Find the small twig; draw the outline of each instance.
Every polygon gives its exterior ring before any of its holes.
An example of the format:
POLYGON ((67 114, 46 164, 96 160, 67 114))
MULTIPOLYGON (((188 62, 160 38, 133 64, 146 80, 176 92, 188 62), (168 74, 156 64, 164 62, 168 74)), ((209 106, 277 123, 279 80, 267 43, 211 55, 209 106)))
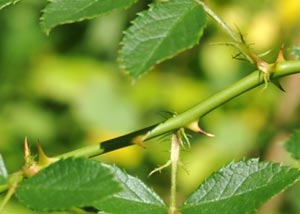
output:
POLYGON ((219 24, 222 29, 224 29, 227 34, 236 42, 241 42, 240 35, 238 34, 229 27, 218 15, 214 12, 203 2, 199 0, 195 0, 197 3, 201 5, 207 14, 219 24))
POLYGON ((170 156, 171 164, 171 188, 170 197, 169 214, 175 214, 177 211, 176 199, 177 191, 176 193, 177 181, 177 170, 179 162, 180 151, 181 139, 178 132, 177 133, 172 135, 171 152, 171 158, 170 156))
POLYGON ((240 31, 238 32, 235 31, 226 23, 213 11, 203 2, 199 0, 194 0, 199 4, 200 4, 208 15, 230 36, 233 41, 231 45, 238 49, 246 58, 249 62, 255 65, 256 65, 258 69, 260 64, 263 60, 258 56, 250 49, 248 44, 247 44, 243 35, 240 31))
POLYGON ((176 214, 177 212, 176 197, 177 191, 176 193, 177 179, 177 172, 178 166, 180 163, 179 159, 180 155, 180 147, 182 144, 182 137, 183 137, 180 129, 173 134, 171 140, 170 159, 163 165, 155 169, 149 173, 149 177, 150 176, 157 172, 161 172, 164 169, 170 166, 171 166, 171 180, 170 197, 170 201, 168 213, 171 214, 176 214))
POLYGON ((23 177, 23 172, 21 171, 19 171, 11 175, 10 180, 9 178, 8 190, 5 196, 0 205, 0 212, 1 214, 5 206, 9 201, 15 192, 18 184, 22 181, 23 177))
POLYGON ((149 177, 155 173, 157 172, 161 172, 162 170, 170 166, 171 164, 171 160, 168 160, 165 164, 157 168, 156 168, 149 173, 148 177, 149 177))

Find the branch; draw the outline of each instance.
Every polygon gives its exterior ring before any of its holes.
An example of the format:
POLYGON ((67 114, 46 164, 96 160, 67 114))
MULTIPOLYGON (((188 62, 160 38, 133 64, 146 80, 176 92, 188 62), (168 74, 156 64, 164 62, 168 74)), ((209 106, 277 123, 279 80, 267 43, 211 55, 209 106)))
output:
MULTIPOLYGON (((143 142, 159 136, 173 132, 192 123, 192 122, 197 121, 202 117, 236 97, 264 83, 264 79, 262 74, 258 69, 244 78, 232 85, 209 97, 201 102, 197 105, 189 109, 184 112, 164 121, 163 123, 158 124, 133 132, 126 135, 103 142, 98 145, 87 146, 71 152, 60 155, 58 158, 63 158, 75 156, 80 156, 91 157, 132 145, 143 145, 143 142)), ((271 70, 270 81, 281 78, 285 76, 300 73, 300 60, 295 61, 286 61, 269 65, 273 68, 271 70)))

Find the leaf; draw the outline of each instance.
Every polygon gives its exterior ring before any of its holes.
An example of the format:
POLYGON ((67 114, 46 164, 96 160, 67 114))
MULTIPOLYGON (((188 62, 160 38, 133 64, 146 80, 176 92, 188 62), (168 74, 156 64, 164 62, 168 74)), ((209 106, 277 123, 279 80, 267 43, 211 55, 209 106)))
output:
POLYGON ((103 199, 116 193, 122 189, 115 179, 111 171, 106 167, 95 161, 82 158, 73 159, 69 159, 61 160, 49 166, 31 178, 21 182, 17 189, 16 194, 19 200, 28 207, 38 210, 52 211, 55 210, 65 210, 74 207, 78 207, 89 206, 96 201, 103 199))
POLYGON ((8 175, 7 170, 2 156, 0 153, 0 185, 6 183, 8 175))
POLYGON ((116 9, 124 9, 130 6, 138 0, 77 0, 49 0, 49 3, 43 11, 43 14, 41 18, 42 22, 41 23, 43 30, 49 35, 50 30, 56 26, 62 24, 71 23, 93 18, 111 12, 116 9))
POLYGON ((152 213, 159 214, 167 214, 167 208, 165 204, 159 196, 154 192, 150 189, 141 181, 139 179, 129 175, 116 167, 110 166, 106 166, 112 170, 123 187, 123 191, 116 194, 112 197, 102 201, 97 202, 94 206, 98 209, 105 212, 109 213, 118 214, 154 214, 152 213))
POLYGON ((18 2, 19 1, 21 0, 0 0, 0 9, 1 9, 12 4, 14 4, 18 2))
POLYGON ((182 208, 182 214, 210 214, 214 213, 231 214, 251 214, 270 198, 294 183, 299 179, 300 171, 297 169, 281 166, 279 164, 267 162, 260 162, 256 159, 252 159, 247 161, 243 161, 235 163, 231 163, 213 175, 206 181, 187 199, 182 208))
POLYGON ((286 149, 291 155, 294 159, 300 160, 300 129, 297 129, 290 138, 286 141, 285 146, 286 149))
POLYGON ((206 14, 201 6, 193 0, 173 0, 171 1, 163 2, 151 4, 149 9, 141 13, 139 13, 137 18, 133 21, 133 25, 126 30, 125 35, 121 43, 122 45, 119 56, 121 65, 132 77, 136 78, 148 71, 153 65, 173 56, 182 51, 192 47, 199 41, 207 22, 206 14))

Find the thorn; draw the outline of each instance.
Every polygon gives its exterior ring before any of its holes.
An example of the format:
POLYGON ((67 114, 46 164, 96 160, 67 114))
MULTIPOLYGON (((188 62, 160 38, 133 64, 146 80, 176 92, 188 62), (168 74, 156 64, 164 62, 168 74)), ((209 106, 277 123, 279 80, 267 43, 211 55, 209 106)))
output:
POLYGON ((52 163, 58 160, 57 158, 51 158, 46 155, 42 148, 41 144, 37 144, 38 156, 38 166, 43 167, 47 166, 52 163))
POLYGON ((27 135, 24 140, 24 156, 25 164, 29 164, 27 163, 31 162, 31 153, 28 142, 27 135))
POLYGON ((284 57, 284 46, 283 43, 279 51, 276 61, 276 63, 282 62, 286 61, 284 57))
POLYGON ((29 146, 27 137, 25 137, 24 142, 24 159, 25 163, 22 169, 22 171, 25 177, 32 177, 35 173, 36 175, 37 170, 36 163, 34 160, 34 158, 31 154, 31 152, 29 146))
POLYGON ((190 129, 190 130, 195 132, 201 134, 205 135, 209 137, 215 137, 215 135, 207 132, 200 128, 198 122, 199 121, 195 121, 193 122, 186 127, 186 128, 190 129))
POLYGON ((277 79, 275 79, 271 81, 277 88, 284 92, 286 92, 282 86, 279 80, 277 79))
POLYGON ((137 145, 143 148, 145 148, 144 141, 145 137, 144 139, 144 135, 139 135, 135 137, 134 137, 131 142, 132 143, 137 145))

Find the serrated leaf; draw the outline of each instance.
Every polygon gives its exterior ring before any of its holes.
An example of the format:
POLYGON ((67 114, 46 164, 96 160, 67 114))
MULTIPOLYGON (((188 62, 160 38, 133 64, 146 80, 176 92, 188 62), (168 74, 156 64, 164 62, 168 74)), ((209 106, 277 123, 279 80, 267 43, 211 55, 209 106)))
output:
POLYGON ((282 166, 278 164, 267 162, 260 162, 256 159, 252 159, 235 163, 231 163, 214 174, 197 189, 187 200, 182 207, 182 214, 210 214, 214 213, 231 214, 251 214, 270 198, 283 190, 298 180, 300 175, 300 170, 282 166))
POLYGON ((182 51, 192 47, 199 41, 207 22, 206 14, 201 6, 193 0, 173 0, 171 1, 163 2, 151 4, 149 9, 137 15, 140 15, 133 21, 133 25, 126 30, 125 35, 121 43, 122 47, 120 51, 120 59, 121 65, 132 77, 136 78, 148 71, 153 65, 173 56, 182 51))
POLYGON ((94 204, 95 207, 100 210, 108 213, 119 214, 133 214, 131 213, 138 214, 167 214, 167 208, 165 204, 162 200, 154 191, 149 188, 140 180, 130 175, 116 167, 110 166, 106 166, 112 170, 123 187, 123 191, 116 194, 112 197, 94 204))
POLYGON ((1 9, 12 4, 14 4, 18 2, 19 1, 21 0, 0 0, 0 9, 1 9))
POLYGON ((124 9, 130 6, 138 0, 49 0, 49 3, 43 11, 43 14, 41 18, 42 21, 41 24, 44 30, 48 34, 51 29, 58 25, 76 22, 97 17, 98 16, 111 12, 116 9, 124 9))
POLYGON ((75 159, 69 159, 61 160, 49 166, 31 178, 23 181, 18 186, 16 193, 19 200, 28 207, 38 210, 44 210, 48 211, 59 210, 65 210, 74 207, 90 206, 97 201, 113 195, 121 190, 120 186, 109 169, 98 162, 82 158, 75 159))
POLYGON ((290 154, 291 154, 294 159, 300 160, 300 129, 297 129, 290 138, 286 141, 285 146, 285 147, 290 154))

